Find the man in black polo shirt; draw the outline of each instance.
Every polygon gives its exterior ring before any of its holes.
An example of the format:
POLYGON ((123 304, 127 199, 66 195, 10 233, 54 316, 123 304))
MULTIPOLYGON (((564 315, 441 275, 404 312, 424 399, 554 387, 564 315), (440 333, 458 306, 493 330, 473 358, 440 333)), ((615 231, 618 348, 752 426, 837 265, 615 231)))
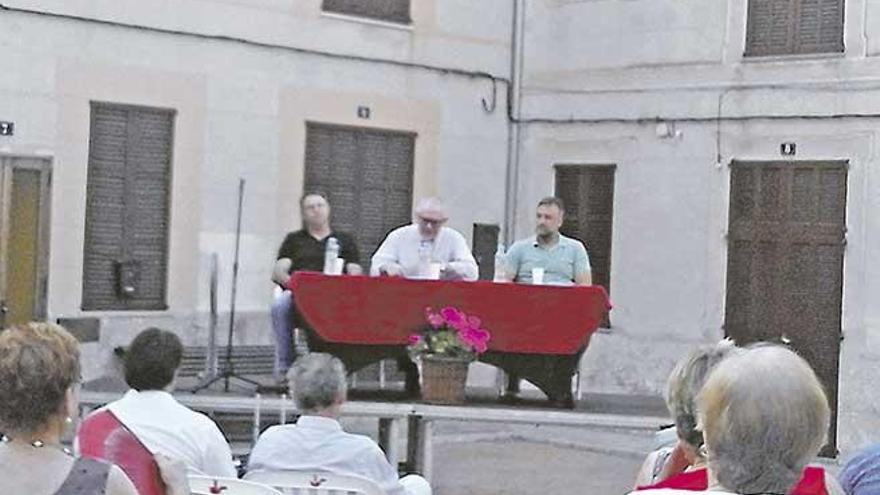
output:
POLYGON ((348 274, 361 275, 363 271, 359 263, 359 253, 354 237, 347 233, 333 231, 330 226, 330 206, 324 194, 311 191, 302 197, 300 203, 304 227, 300 230, 287 234, 279 250, 272 276, 272 280, 284 290, 274 300, 271 312, 276 351, 275 370, 275 377, 278 382, 283 379, 294 358, 292 340, 294 305, 292 294, 287 287, 291 273, 298 271, 323 271, 327 241, 331 238, 335 238, 339 245, 339 256, 345 260, 345 269, 348 274))

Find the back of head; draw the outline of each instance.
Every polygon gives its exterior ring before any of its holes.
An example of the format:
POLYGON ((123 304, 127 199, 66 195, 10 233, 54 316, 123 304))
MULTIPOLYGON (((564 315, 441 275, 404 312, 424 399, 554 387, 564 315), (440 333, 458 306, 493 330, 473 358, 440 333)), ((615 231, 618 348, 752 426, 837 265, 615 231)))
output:
POLYGON ((667 386, 666 401, 667 407, 675 423, 678 437, 696 448, 700 447, 703 443, 702 433, 697 427, 696 398, 709 374, 723 359, 741 352, 740 348, 736 347, 732 340, 725 339, 716 344, 701 346, 693 350, 676 364, 668 379, 667 386))
POLYGON ((61 412, 67 390, 80 379, 79 347, 76 339, 60 326, 52 323, 31 323, 12 327, 0 333, 0 430, 10 434, 34 432, 44 426, 50 418, 61 412))
POLYGON ((130 345, 125 354, 124 364, 125 380, 131 388, 139 391, 164 389, 173 381, 176 371, 182 361, 183 347, 181 341, 174 333, 156 328, 148 328, 137 335, 130 345))
POLYGON ((765 344, 751 347, 744 352, 722 361, 710 375, 698 397, 698 411, 708 450, 710 472, 725 489, 740 493, 786 492, 797 481, 805 464, 816 455, 824 442, 829 424, 830 412, 826 396, 818 379, 806 361, 787 348, 765 344))
POLYGON ((328 408, 345 400, 347 391, 346 371, 344 365, 338 358, 326 353, 310 353, 296 359, 288 374, 292 395, 298 409, 304 412, 317 412, 328 408))

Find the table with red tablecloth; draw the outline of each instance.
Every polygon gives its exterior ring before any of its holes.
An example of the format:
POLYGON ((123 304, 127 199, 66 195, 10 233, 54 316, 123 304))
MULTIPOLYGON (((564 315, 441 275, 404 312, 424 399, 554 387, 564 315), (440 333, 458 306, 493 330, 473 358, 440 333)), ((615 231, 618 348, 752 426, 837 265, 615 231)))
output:
POLYGON ((559 287, 504 283, 419 280, 386 277, 332 276, 308 272, 298 272, 293 275, 289 285, 302 322, 312 330, 316 339, 310 346, 339 356, 352 371, 383 358, 405 356, 409 337, 425 325, 425 309, 451 306, 481 319, 484 327, 492 333, 488 351, 480 359, 531 381, 551 398, 565 397, 570 391, 570 380, 576 370, 580 356, 610 307, 606 291, 600 286, 559 287))

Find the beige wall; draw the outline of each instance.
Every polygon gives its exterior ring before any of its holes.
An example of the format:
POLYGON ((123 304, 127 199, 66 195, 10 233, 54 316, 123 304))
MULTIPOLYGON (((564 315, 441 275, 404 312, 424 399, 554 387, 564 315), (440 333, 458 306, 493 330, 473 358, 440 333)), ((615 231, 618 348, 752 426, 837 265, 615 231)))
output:
POLYGON ((80 60, 60 61, 57 68, 58 122, 58 140, 55 147, 51 257, 50 266, 49 313, 55 316, 75 316, 81 313, 82 280, 85 210, 90 114, 90 100, 176 109, 174 144, 172 156, 168 274, 168 303, 170 312, 191 311, 195 302, 195 273, 188 268, 197 264, 197 230, 191 227, 199 224, 200 165, 202 161, 205 126, 205 79, 199 76, 165 73, 107 64, 103 65, 80 60))

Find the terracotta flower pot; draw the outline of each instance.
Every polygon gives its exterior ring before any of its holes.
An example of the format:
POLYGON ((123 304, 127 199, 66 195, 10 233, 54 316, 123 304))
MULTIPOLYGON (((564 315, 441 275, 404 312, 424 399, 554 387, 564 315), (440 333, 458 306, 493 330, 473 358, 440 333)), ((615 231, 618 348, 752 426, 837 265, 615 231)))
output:
POLYGON ((449 405, 464 404, 468 368, 471 361, 467 359, 427 354, 421 357, 422 368, 421 372, 422 382, 421 392, 423 401, 428 403, 449 405))

